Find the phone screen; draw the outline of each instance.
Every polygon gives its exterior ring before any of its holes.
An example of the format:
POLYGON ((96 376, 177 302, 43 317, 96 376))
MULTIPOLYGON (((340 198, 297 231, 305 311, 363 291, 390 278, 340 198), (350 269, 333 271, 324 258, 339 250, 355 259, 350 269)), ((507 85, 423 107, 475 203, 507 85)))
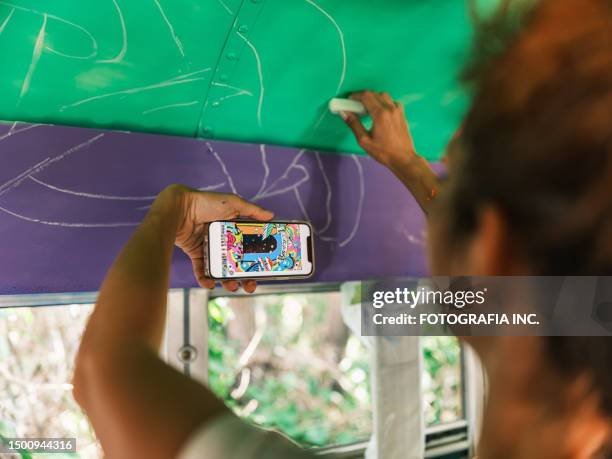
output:
POLYGON ((210 273, 214 278, 305 276, 312 273, 312 263, 309 258, 310 230, 309 225, 301 223, 290 223, 270 222, 266 223, 250 222, 225 222, 211 222, 209 229, 210 263, 210 273))

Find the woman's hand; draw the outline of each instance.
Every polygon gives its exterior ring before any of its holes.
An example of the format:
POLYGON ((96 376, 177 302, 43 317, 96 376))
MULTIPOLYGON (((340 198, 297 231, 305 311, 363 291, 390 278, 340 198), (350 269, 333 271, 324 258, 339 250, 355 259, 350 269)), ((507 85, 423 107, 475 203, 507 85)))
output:
POLYGON ((350 98, 362 102, 374 122, 369 132, 362 123, 357 115, 350 113, 343 113, 343 118, 354 133, 358 143, 369 155, 382 164, 392 169, 408 165, 417 156, 414 144, 404 112, 403 105, 393 100, 388 93, 379 93, 371 91, 364 91, 351 94, 350 98))
POLYGON ((345 121, 354 133, 359 144, 370 156, 390 169, 404 184, 412 194, 425 213, 429 213, 433 201, 437 195, 440 184, 436 175, 426 160, 417 154, 404 112, 403 106, 391 98, 388 93, 378 93, 370 91, 363 91, 351 95, 352 99, 362 102, 373 120, 372 128, 368 131, 355 114, 349 113, 342 114, 345 121))
MULTIPOLYGON (((178 223, 177 227, 175 245, 181 248, 190 258, 192 262, 194 274, 200 286, 204 288, 214 288, 215 281, 206 277, 204 271, 204 260, 203 245, 209 222, 217 220, 232 220, 239 217, 262 221, 267 221, 273 217, 273 213, 247 201, 234 194, 203 192, 180 185, 171 185, 160 194, 158 200, 167 200, 172 202, 171 206, 178 206, 178 223)), ((223 288, 235 292, 238 288, 238 281, 222 281, 223 288)), ((241 283, 245 291, 252 293, 256 287, 256 281, 248 280, 241 283)))

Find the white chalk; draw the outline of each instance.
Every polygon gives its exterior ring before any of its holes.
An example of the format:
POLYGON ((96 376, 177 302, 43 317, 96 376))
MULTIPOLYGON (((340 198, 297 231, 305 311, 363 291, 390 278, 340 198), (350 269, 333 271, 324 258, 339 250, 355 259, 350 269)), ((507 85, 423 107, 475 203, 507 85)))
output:
POLYGON ((329 102, 329 109, 331 113, 335 114, 339 114, 342 112, 347 112, 354 113, 360 115, 365 115, 367 112, 364 106, 361 102, 350 99, 338 98, 332 98, 329 102))

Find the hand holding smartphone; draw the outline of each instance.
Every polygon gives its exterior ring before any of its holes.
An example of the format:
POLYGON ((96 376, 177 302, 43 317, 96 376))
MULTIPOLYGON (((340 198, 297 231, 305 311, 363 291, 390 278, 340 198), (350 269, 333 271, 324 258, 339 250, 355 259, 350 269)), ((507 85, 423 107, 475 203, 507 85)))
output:
POLYGON ((232 221, 214 221, 209 224, 207 237, 204 246, 206 263, 205 268, 207 277, 217 280, 240 279, 258 279, 262 278, 284 280, 310 277, 314 271, 312 228, 307 222, 254 222, 232 221))

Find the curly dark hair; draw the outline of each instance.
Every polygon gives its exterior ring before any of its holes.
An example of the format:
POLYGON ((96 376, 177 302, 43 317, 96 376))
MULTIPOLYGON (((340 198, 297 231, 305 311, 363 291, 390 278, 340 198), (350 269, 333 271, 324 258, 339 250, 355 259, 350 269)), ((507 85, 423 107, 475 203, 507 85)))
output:
MULTIPOLYGON (((473 59, 465 73, 474 97, 460 137, 461 153, 454 180, 451 207, 451 235, 467 236, 476 228, 479 207, 487 203, 493 203, 504 213, 523 255, 536 275, 612 275, 612 0, 543 0, 538 2, 504 1, 498 12, 478 22, 473 59)), ((596 337, 551 337, 546 339, 550 363, 562 377, 572 378, 585 372, 592 377, 593 389, 600 395, 602 412, 612 418, 612 338, 596 337)))

